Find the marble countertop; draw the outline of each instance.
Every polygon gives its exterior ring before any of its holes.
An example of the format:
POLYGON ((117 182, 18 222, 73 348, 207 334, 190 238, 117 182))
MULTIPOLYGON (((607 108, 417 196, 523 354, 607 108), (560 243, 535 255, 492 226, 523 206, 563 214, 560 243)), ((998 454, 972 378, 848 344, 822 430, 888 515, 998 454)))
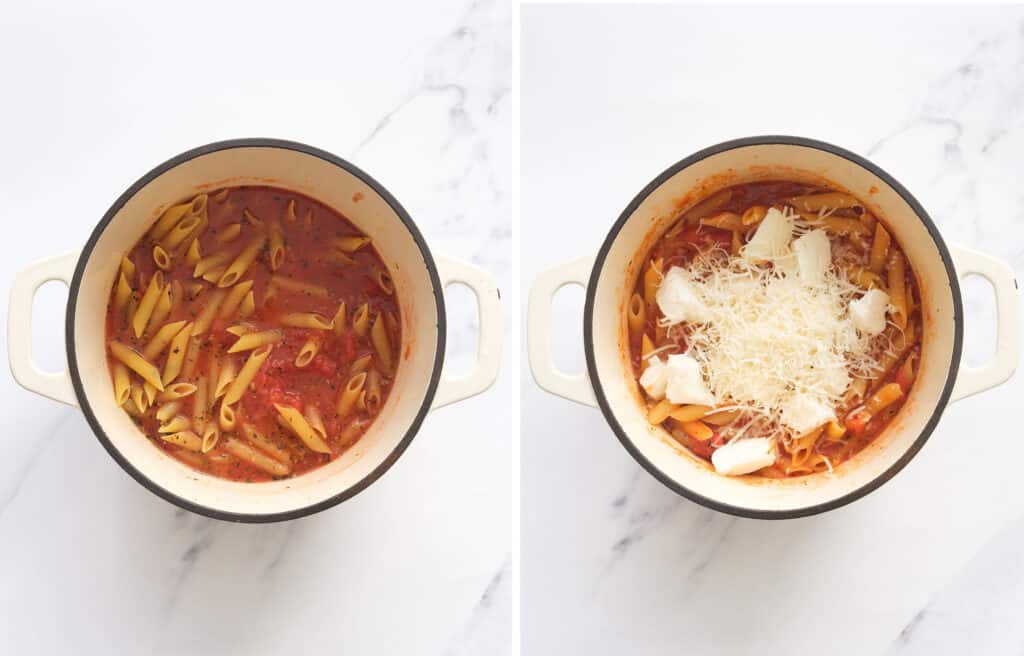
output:
MULTIPOLYGON (((1024 377, 949 407, 926 447, 899 476, 858 502, 820 517, 771 522, 739 519, 702 508, 677 496, 648 475, 619 445, 598 411, 547 395, 533 384, 522 359, 522 648, 527 654, 1019 654, 1024 646, 1024 630, 1018 618, 1024 596, 1024 485, 1018 465, 1024 458, 1019 425, 1008 412, 1021 403, 1024 377)), ((945 7, 554 7, 524 6, 522 18, 522 190, 523 288, 545 267, 596 251, 611 224, 633 196, 667 166, 702 147, 740 136, 786 133, 820 138, 868 156, 907 186, 933 215, 947 240, 1000 257, 1024 273, 1024 7, 945 7)), ((967 281, 965 363, 982 364, 992 352, 995 307, 985 284, 967 281)), ((582 370, 580 289, 561 294, 555 313, 557 359, 565 370, 582 370)))
MULTIPOLYGON (((3 653, 259 654, 300 653, 401 654, 518 654, 518 417, 506 399, 515 397, 518 347, 518 100, 515 87, 515 8, 497 0, 431 3, 295 3, 237 8, 188 0, 163 10, 134 3, 70 4, 59 10, 26 2, 6 11, 0 25, 0 144, 0 192, 6 237, 0 241, 0 288, 9 289, 14 273, 36 259, 77 249, 115 198, 144 172, 173 155, 206 142, 237 137, 270 136, 310 143, 352 160, 388 187, 412 215, 434 251, 472 261, 495 274, 506 302, 505 373, 489 393, 431 414, 407 452, 379 482, 343 505, 303 520, 263 526, 229 524, 192 515, 153 496, 124 473, 101 448, 79 412, 21 390, 6 371, 0 376, 4 457, 0 459, 0 640, 3 653)), ((36 360, 52 371, 63 367, 64 288, 54 282, 41 290, 35 305, 36 360)), ((450 293, 448 363, 457 371, 466 371, 474 359, 476 320, 468 291, 450 293)))

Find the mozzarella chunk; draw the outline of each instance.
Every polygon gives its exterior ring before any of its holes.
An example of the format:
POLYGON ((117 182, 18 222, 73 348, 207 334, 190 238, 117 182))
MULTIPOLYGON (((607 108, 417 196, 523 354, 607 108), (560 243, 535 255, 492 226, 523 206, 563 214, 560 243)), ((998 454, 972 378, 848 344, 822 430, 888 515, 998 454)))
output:
POLYGON ((871 289, 860 298, 850 302, 849 307, 850 315, 856 328, 862 332, 871 335, 879 334, 885 329, 886 323, 885 316, 889 303, 889 298, 888 294, 878 289, 871 289))
POLYGON ((773 464, 776 456, 772 439, 767 438, 748 438, 731 442, 719 448, 712 453, 711 459, 717 473, 725 475, 740 475, 750 473, 773 464))
POLYGON ((834 409, 827 404, 810 396, 802 394, 796 394, 782 407, 782 422, 798 435, 803 435, 821 426, 835 417, 834 409))
POLYGON ((685 269, 673 266, 667 273, 658 288, 656 295, 656 302, 670 325, 682 322, 694 322, 701 323, 707 321, 709 317, 708 309, 696 286, 685 269))
POLYGON ((792 234, 793 223, 791 218, 785 215, 776 208, 770 208, 754 235, 743 248, 741 254, 747 261, 756 262, 769 261, 785 255, 789 252, 789 244, 792 234))
POLYGON ((715 397, 708 387, 704 380, 699 363, 694 358, 687 354, 670 355, 665 366, 667 376, 667 383, 665 389, 665 397, 674 404, 691 404, 712 406, 716 405, 715 397))
POLYGON ((793 250, 797 258, 799 276, 805 284, 813 285, 820 284, 823 280, 831 262, 831 252, 830 243, 824 230, 814 230, 793 241, 793 250))
POLYGON ((664 398, 667 384, 667 369, 663 360, 656 356, 649 359, 647 366, 640 378, 640 384, 651 398, 656 400, 660 400, 664 398))

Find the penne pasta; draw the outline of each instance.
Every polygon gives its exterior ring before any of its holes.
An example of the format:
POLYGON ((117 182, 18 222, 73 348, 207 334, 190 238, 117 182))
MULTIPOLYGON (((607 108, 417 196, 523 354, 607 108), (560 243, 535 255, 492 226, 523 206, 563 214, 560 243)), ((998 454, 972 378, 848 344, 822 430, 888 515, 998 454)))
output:
POLYGON ((192 418, 193 424, 198 430, 202 430, 207 421, 209 407, 208 400, 209 396, 208 391, 208 382, 205 376, 200 376, 195 383, 196 390, 191 399, 192 407, 192 418))
MULTIPOLYGON (((159 372, 155 365, 129 346, 117 341, 110 341, 109 348, 114 357, 140 376, 143 380, 153 385, 156 389, 161 391, 164 389, 159 372)), ((145 409, 140 407, 144 413, 145 409)))
POLYGON ((308 207, 305 213, 303 222, 306 229, 308 230, 312 228, 314 221, 314 216, 313 207, 308 207))
POLYGON ((240 336, 255 331, 255 328, 250 324, 244 322, 240 322, 225 329, 227 332, 236 336, 240 336))
POLYGON ((129 371, 126 365, 122 361, 118 361, 113 364, 112 369, 115 401, 117 405, 122 406, 129 400, 131 393, 131 383, 129 371))
POLYGON ((189 215, 184 218, 175 225, 160 242, 160 246, 167 251, 173 251, 179 247, 184 241, 192 235, 202 222, 201 216, 196 215, 189 215))
POLYGON ((195 267, 201 259, 201 255, 200 242, 198 238, 193 238, 186 253, 185 262, 191 267, 195 267))
POLYGON ((372 362, 373 358, 372 354, 366 354, 355 359, 352 364, 349 371, 350 375, 354 375, 367 370, 372 362))
POLYGON ((221 288, 228 287, 236 283, 248 270, 256 258, 266 242, 266 237, 260 234, 247 245, 231 263, 227 268, 217 284, 221 288))
POLYGON ((376 269, 374 279, 379 289, 388 295, 392 295, 394 292, 394 284, 390 274, 386 271, 380 269, 376 269))
POLYGON ((336 406, 337 415, 341 418, 343 418, 350 414, 355 407, 360 395, 363 391, 367 377, 367 372, 360 372, 353 375, 346 384, 339 396, 336 406))
POLYGON ((219 203, 224 203, 228 198, 231 192, 230 188, 225 188, 215 194, 212 199, 219 203))
POLYGON ((341 448, 345 449, 358 440, 366 431, 371 423, 371 419, 361 418, 356 418, 347 424, 342 430, 339 436, 338 441, 341 448))
POLYGON ((136 272, 136 264, 126 255, 122 255, 119 272, 125 275, 126 278, 129 282, 134 279, 136 272))
POLYGON ((247 333, 240 336, 232 346, 228 349, 228 353, 234 353, 249 350, 257 349, 264 346, 271 345, 281 342, 284 338, 284 334, 281 330, 275 329, 247 333))
POLYGON ((887 267, 888 290, 890 305, 890 315, 893 321, 901 330, 906 328, 908 315, 907 313, 904 258, 899 251, 893 251, 889 257, 887 267))
POLYGON ((225 244, 235 239, 240 236, 242 227, 240 223, 232 223, 224 227, 215 237, 215 241, 220 244, 225 244))
POLYGON ((344 332, 346 325, 346 304, 343 300, 339 305, 337 310, 332 320, 333 329, 335 334, 340 336, 344 332))
POLYGON ((283 218, 285 222, 290 223, 295 223, 297 219, 295 208, 295 203, 294 199, 289 199, 284 212, 283 218))
POLYGON ((303 368, 309 364, 317 354, 319 350, 319 342, 311 338, 306 340, 300 348, 300 349, 293 364, 298 368, 303 368))
POLYGON ((352 317, 352 324, 353 332, 359 337, 365 337, 369 329, 369 307, 367 303, 364 303, 355 310, 352 317))
POLYGON ((243 299, 239 307, 238 314, 239 318, 245 318, 251 316, 255 310, 255 300, 253 291, 249 291, 243 299))
POLYGON ((291 471, 290 467, 261 453, 252 447, 234 438, 224 438, 223 443, 223 448, 237 458, 250 464, 276 477, 283 477, 289 475, 291 471))
POLYGON ((732 231, 740 231, 745 229, 741 216, 732 212, 722 212, 703 218, 698 222, 702 225, 732 231))
POLYGON ((218 422, 220 429, 226 432, 233 431, 236 425, 237 419, 236 413, 232 407, 226 403, 222 401, 220 407, 218 415, 218 422))
POLYGON ((165 285, 158 299, 143 335, 150 333, 152 330, 162 328, 166 319, 171 313, 173 304, 172 300, 171 285, 165 285))
POLYGON ((195 372, 201 352, 201 339, 197 337, 192 337, 190 328, 190 337, 187 341, 184 359, 180 374, 183 378, 190 379, 194 376, 195 372))
POLYGON ((175 336, 171 342, 162 378, 162 380, 165 385, 173 382, 181 372, 189 344, 189 340, 192 335, 194 324, 189 323, 185 325, 175 336))
POLYGON ((250 210, 247 208, 243 208, 243 219, 249 224, 254 226, 258 228, 263 228, 265 224, 264 221, 257 216, 250 210))
POLYGON ((150 382, 144 382, 142 387, 146 402, 146 406, 149 407, 153 406, 156 398, 158 394, 158 390, 150 382))
POLYGON ((370 330, 370 338, 378 358, 385 372, 390 374, 393 367, 393 360, 390 341, 384 322, 383 318, 379 312, 370 330))
POLYGON ((265 345, 252 351, 249 357, 225 393, 224 402, 230 404, 236 403, 242 397, 257 373, 264 363, 271 352, 272 345, 265 345))
POLYGON ((789 198, 787 202, 799 210, 807 212, 819 212, 823 210, 849 209, 850 208, 861 206, 860 202, 854 197, 844 193, 838 192, 828 192, 789 198))
POLYGON ((745 210, 741 216, 741 222, 743 226, 747 227, 758 224, 764 219, 769 209, 763 205, 753 205, 745 210))
POLYGON ((180 399, 162 404, 155 414, 157 421, 164 424, 177 415, 182 405, 180 399))
POLYGON ((254 446, 270 455, 273 459, 290 466, 292 462, 291 457, 287 450, 283 449, 250 424, 243 422, 242 426, 245 436, 254 446))
POLYGON ((290 406, 274 403, 274 406, 281 418, 295 435, 311 450, 319 453, 330 454, 330 449, 326 443, 313 429, 302 414, 296 409, 290 406))
POLYGON ((380 408, 382 402, 381 389, 381 377, 379 372, 375 369, 370 369, 367 373, 365 388, 365 395, 362 400, 365 407, 366 411, 372 415, 376 415, 380 408))
POLYGON ((345 253, 354 253, 370 243, 370 238, 365 236, 347 236, 333 239, 334 246, 345 253))
POLYGON ((166 386, 165 390, 158 395, 156 399, 159 403, 164 403, 184 398, 196 392, 197 388, 195 384, 183 382, 179 382, 166 386))
POLYGON ((221 433, 218 425, 212 422, 204 426, 201 433, 202 437, 201 448, 201 452, 205 454, 214 449, 220 439, 221 433))
POLYGON ((326 299, 331 295, 325 286, 296 280, 279 274, 275 274, 271 276, 271 284, 285 291, 326 299))
POLYGON ((702 421, 707 424, 711 424, 717 426, 722 426, 730 424, 738 418, 743 413, 739 410, 725 410, 721 411, 711 412, 702 417, 702 421))
POLYGON ((207 299, 206 304, 195 319, 192 331, 194 335, 200 335, 205 334, 224 301, 227 295, 227 291, 222 289, 213 290, 207 299))
POLYGON ((320 314, 312 312, 299 312, 284 315, 281 319, 282 325, 290 327, 307 328, 319 330, 331 330, 333 327, 333 322, 329 320, 324 316, 320 314))
POLYGON ((874 229, 874 236, 870 250, 869 261, 869 267, 870 271, 877 275, 882 273, 886 266, 886 262, 888 257, 891 238, 888 232, 881 224, 876 222, 874 229))
POLYGON ((128 282, 128 278, 122 270, 118 276, 118 280, 115 287, 114 298, 114 311, 121 312, 125 310, 132 295, 133 291, 128 282))
POLYGON ((643 298, 645 305, 652 311, 656 304, 656 292, 662 278, 661 267, 660 263, 650 260, 644 270, 643 277, 643 298))
POLYGON ((646 311, 642 297, 638 294, 634 293, 631 297, 627 310, 627 322, 631 336, 640 336, 644 334, 646 315, 646 311))
POLYGON ((204 277, 208 273, 216 270, 223 266, 226 266, 231 257, 230 253, 226 251, 219 251, 208 256, 200 258, 196 263, 193 269, 193 277, 198 278, 204 277))
POLYGON ((158 432, 163 433, 177 433, 191 429, 191 423, 188 418, 182 415, 177 415, 158 427, 158 432))
POLYGON ((307 405, 304 414, 306 421, 322 440, 326 441, 326 429, 320 414, 315 405, 307 405))
POLYGON ((230 385, 235 379, 237 375, 236 367, 234 359, 226 356, 217 376, 214 391, 212 395, 212 399, 218 399, 226 393, 230 385))
POLYGON ((132 327, 136 338, 142 337, 152 315, 163 289, 164 283, 164 277, 163 272, 158 270, 153 274, 141 299, 132 319, 132 327))
POLYGON ((285 250, 285 245, 283 233, 280 225, 275 221, 271 223, 269 231, 269 261, 271 270, 275 271, 279 269, 284 260, 285 250))
POLYGON ((144 392, 142 384, 137 383, 133 383, 131 389, 130 398, 129 402, 137 409, 140 415, 144 414, 149 408, 149 403, 144 392))
POLYGON ((237 314, 242 303, 247 295, 252 292, 253 284, 253 280, 247 280, 237 284, 229 291, 220 307, 218 315, 220 319, 229 319, 237 314))
POLYGON ((208 197, 204 194, 200 194, 190 201, 186 203, 179 204, 171 207, 165 211, 151 229, 147 237, 152 241, 156 242, 160 240, 178 224, 181 219, 187 215, 197 215, 203 212, 205 209, 208 197))
POLYGON ((182 432, 160 435, 163 440, 183 448, 197 453, 201 451, 202 441, 195 433, 189 430, 181 431, 182 432))
POLYGON ((159 269, 166 271, 170 269, 172 264, 171 257, 163 247, 159 245, 155 245, 152 253, 154 262, 159 269))

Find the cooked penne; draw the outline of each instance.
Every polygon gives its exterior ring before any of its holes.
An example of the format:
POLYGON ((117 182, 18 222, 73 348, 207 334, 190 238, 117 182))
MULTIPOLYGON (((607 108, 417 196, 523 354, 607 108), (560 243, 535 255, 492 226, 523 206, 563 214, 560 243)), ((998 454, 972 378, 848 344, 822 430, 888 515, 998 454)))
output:
POLYGON ((179 247, 184 241, 194 233, 197 227, 201 224, 202 220, 199 215, 189 215, 184 218, 175 225, 159 243, 166 251, 173 251, 179 247))
POLYGON ((204 194, 200 194, 191 201, 173 206, 164 212, 151 229, 148 236, 151 241, 156 242, 162 239, 181 219, 187 215, 198 215, 205 209, 208 197, 204 194))
POLYGON ((228 198, 231 192, 230 188, 225 188, 213 195, 213 200, 219 203, 224 203, 228 198))
POLYGON ((392 295, 394 292, 394 284, 390 275, 387 271, 380 269, 376 270, 374 279, 379 289, 388 295, 392 295))
POLYGON ((236 283, 248 270, 256 258, 266 242, 266 235, 260 234, 247 245, 231 263, 216 285, 222 288, 228 287, 236 283))
POLYGON ((144 382, 142 387, 146 402, 146 406, 149 407, 153 406, 156 398, 158 394, 158 390, 150 382, 144 382))
POLYGON ((231 318, 237 314, 245 298, 251 291, 253 287, 253 280, 247 280, 237 284, 229 291, 220 307, 218 316, 223 319, 231 318))
POLYGON ((208 391, 208 382, 205 376, 201 376, 195 381, 196 390, 191 399, 192 407, 192 418, 193 424, 200 430, 204 427, 208 418, 208 413, 209 407, 208 400, 209 396, 208 391))
POLYGON ((327 435, 325 426, 318 410, 315 405, 308 405, 304 413, 304 416, 307 422, 320 438, 325 441, 327 435))
POLYGON ((144 331, 144 335, 148 334, 154 330, 162 328, 166 319, 171 313, 173 304, 172 299, 171 285, 164 286, 155 306, 149 321, 144 331))
POLYGON ((375 369, 370 369, 367 373, 365 388, 365 395, 362 400, 366 410, 372 415, 376 415, 380 408, 382 402, 381 387, 381 374, 375 369))
POLYGON ((244 322, 240 322, 225 329, 228 333, 238 336, 253 332, 255 331, 255 327, 250 324, 244 322))
POLYGON ((214 271, 223 266, 226 266, 231 257, 230 253, 226 251, 220 251, 199 259, 194 266, 193 271, 193 277, 198 278, 205 276, 209 272, 214 271))
POLYGON ((180 400, 175 400, 162 404, 156 412, 155 417, 161 424, 165 423, 169 421, 178 414, 182 404, 180 400))
POLYGON ((220 439, 221 433, 218 425, 212 422, 211 422, 203 427, 202 432, 201 452, 205 454, 214 449, 220 439))
POLYGON ((662 279, 661 268, 661 263, 650 260, 644 270, 643 275, 643 299, 646 306, 653 310, 656 302, 655 298, 657 289, 662 279))
POLYGON ((764 219, 769 209, 763 205, 753 205, 746 209, 741 216, 741 224, 746 227, 758 224, 764 219))
POLYGON ((205 334, 213 320, 217 314, 227 295, 227 290, 217 289, 210 294, 206 300, 206 304, 195 319, 192 331, 193 335, 200 335, 205 334))
POLYGON ((114 394, 117 405, 122 406, 129 400, 131 393, 131 384, 130 375, 127 366, 122 362, 119 361, 114 363, 112 368, 114 387, 114 394))
POLYGON ((276 477, 284 477, 291 473, 290 467, 267 456, 248 445, 235 438, 223 438, 222 443, 224 449, 235 457, 248 463, 276 477))
POLYGON ((215 238, 215 241, 220 244, 225 244, 235 239, 240 236, 242 227, 240 223, 233 223, 228 225, 219 231, 215 238))
POLYGON ((225 402, 222 401, 218 413, 218 422, 220 429, 226 432, 233 431, 236 425, 237 417, 233 408, 225 402))
POLYGON ((872 415, 876 415, 883 409, 902 398, 903 392, 900 386, 896 383, 889 383, 880 388, 865 402, 865 409, 872 415))
POLYGON ((287 204, 284 213, 284 220, 288 223, 295 223, 297 219, 295 208, 295 199, 290 199, 287 204))
POLYGON ((732 231, 742 231, 745 227, 739 214, 731 212, 722 212, 703 218, 698 222, 702 225, 732 231))
POLYGON ((297 280, 278 274, 274 274, 271 278, 272 285, 280 288, 285 291, 307 295, 326 299, 331 295, 325 286, 297 280))
POLYGON ((186 298, 189 300, 195 300, 207 287, 201 282, 193 282, 188 285, 186 289, 186 298))
POLYGON ((369 237, 361 236, 348 236, 334 239, 333 244, 340 250, 345 253, 353 253, 368 245, 371 241, 369 237))
POLYGON ((158 300, 163 291, 164 281, 164 276, 163 272, 158 270, 153 275, 150 280, 135 312, 131 320, 134 333, 136 338, 142 337, 152 315, 158 300))
POLYGON ((218 399, 225 394, 237 375, 236 367, 234 359, 230 357, 226 357, 217 375, 214 391, 212 398, 218 399))
POLYGON ((199 359, 201 352, 201 339, 197 337, 192 337, 190 327, 190 337, 187 341, 185 354, 180 375, 185 378, 193 378, 199 359))
POLYGON ((874 236, 871 247, 869 259, 869 270, 875 274, 881 274, 885 268, 891 242, 891 238, 888 232, 880 223, 876 222, 874 229, 874 236))
POLYGON ((354 374, 347 383, 339 396, 336 407, 337 415, 342 418, 350 414, 355 407, 360 395, 363 391, 367 377, 366 371, 354 374))
POLYGON ((264 363, 271 352, 272 346, 268 344, 253 350, 243 366, 225 393, 224 402, 228 404, 234 404, 242 397, 257 373, 264 363))
POLYGON ((846 427, 835 420, 831 420, 826 424, 825 431, 830 440, 835 441, 842 439, 845 435, 847 431, 846 427))
POLYGON ((270 455, 273 459, 290 466, 292 463, 292 459, 288 451, 272 441, 250 424, 243 422, 242 427, 246 438, 256 447, 270 455))
POLYGON ((136 271, 136 265, 127 255, 122 255, 119 272, 125 275, 126 279, 130 281, 134 279, 136 271))
POLYGON ((834 234, 844 236, 857 240, 855 242, 861 250, 866 250, 866 243, 861 239, 870 234, 869 229, 861 222, 858 219, 833 216, 829 216, 812 222, 815 226, 819 226, 828 232, 834 234))
POLYGON ((290 327, 307 328, 319 330, 331 330, 333 327, 333 322, 329 320, 324 316, 320 314, 312 312, 299 312, 285 315, 281 318, 282 325, 290 327))
POLYGON ((156 397, 157 402, 163 403, 184 398, 196 392, 197 386, 191 383, 181 382, 165 386, 165 390, 156 397))
POLYGON ((158 432, 163 433, 177 433, 191 429, 191 423, 189 419, 182 415, 177 415, 158 427, 158 432))
POLYGON ((227 266, 223 265, 210 270, 203 275, 201 279, 214 284, 218 283, 221 278, 227 270, 227 266))
POLYGON ((668 416, 677 421, 682 422, 691 422, 702 419, 712 411, 711 406, 695 405, 692 404, 679 406, 671 410, 668 416))
POLYGON ((239 307, 238 314, 239 318, 245 318, 251 316, 255 311, 255 300, 253 291, 249 291, 243 299, 239 307))
POLYGON ((308 207, 305 213, 303 221, 304 226, 307 230, 311 229, 314 223, 314 213, 312 207, 308 207))
POLYGON ((166 271, 171 268, 171 257, 163 247, 159 245, 155 245, 152 253, 154 262, 159 269, 166 271))
POLYGON ((193 332, 194 324, 190 323, 184 326, 175 336, 171 342, 162 378, 164 384, 169 384, 175 380, 181 372, 189 344, 189 340, 193 332))
POLYGON ((279 269, 284 260, 285 250, 285 245, 283 233, 280 225, 275 221, 270 225, 269 236, 269 261, 271 270, 275 271, 279 269))
POLYGON ((301 347, 295 359, 294 364, 297 368, 303 368, 309 364, 317 354, 320 346, 318 341, 311 338, 305 341, 301 347))
POLYGON ((807 212, 819 212, 823 210, 850 209, 851 208, 861 206, 860 202, 852 196, 838 192, 828 192, 788 198, 788 202, 799 210, 807 212))
POLYGON ((201 452, 202 442, 200 437, 190 430, 180 431, 182 432, 161 435, 162 439, 170 443, 174 444, 190 451, 201 452))
POLYGON ((330 449, 326 443, 313 429, 302 414, 296 409, 290 406, 274 403, 274 406, 281 418, 295 435, 311 450, 320 453, 331 454, 330 449))
POLYGON ((889 256, 887 268, 888 291, 890 303, 890 315, 893 321, 901 330, 907 326, 907 314, 904 259, 900 251, 893 251, 889 256))
POLYGON ((164 389, 159 372, 155 365, 129 346, 117 341, 110 341, 109 346, 111 354, 122 363, 160 391, 164 389))
POLYGON ((703 442, 710 440, 713 436, 713 430, 701 421, 697 420, 698 421, 681 422, 681 426, 684 432, 690 437, 696 440, 703 442))
POLYGON ((743 413, 739 410, 724 410, 720 411, 712 412, 706 415, 701 419, 704 423, 719 426, 728 425, 737 419, 743 413))
POLYGON ((631 335, 638 336, 643 335, 645 326, 646 316, 646 312, 643 298, 638 294, 633 294, 630 299, 627 311, 627 321, 631 335))
POLYGON ((367 303, 364 303, 355 310, 352 317, 352 325, 353 331, 358 337, 365 337, 369 329, 369 307, 367 303))
POLYGON ((281 330, 275 329, 247 333, 240 336, 228 350, 228 353, 234 353, 243 351, 256 349, 268 345, 272 345, 281 342, 284 338, 284 334, 281 330))
POLYGON ((195 267, 201 258, 200 242, 198 238, 193 238, 186 253, 185 262, 191 267, 195 267))
POLYGON ((346 304, 343 300, 339 305, 337 310, 332 320, 332 324, 335 334, 340 336, 344 331, 346 327, 346 304))
POLYGON ((389 337, 384 322, 383 318, 379 312, 370 330, 370 337, 379 361, 385 372, 390 374, 393 367, 392 350, 389 337))
POLYGON ((349 371, 350 376, 354 376, 356 374, 367 370, 372 362, 373 358, 372 354, 366 354, 355 359, 352 364, 349 371))
POLYGON ((129 402, 137 409, 140 415, 145 413, 150 407, 143 389, 143 385, 138 383, 132 383, 129 402))
POLYGON ((356 418, 347 424, 342 430, 339 436, 338 441, 340 445, 343 449, 354 443, 367 431, 370 424, 370 420, 365 418, 356 418))
POLYGON ((850 280, 862 288, 868 290, 874 288, 885 289, 882 279, 879 275, 871 271, 866 270, 859 267, 854 267, 848 272, 850 280))
POLYGON ((119 273, 114 295, 114 308, 116 312, 120 313, 126 308, 133 291, 124 272, 119 273))

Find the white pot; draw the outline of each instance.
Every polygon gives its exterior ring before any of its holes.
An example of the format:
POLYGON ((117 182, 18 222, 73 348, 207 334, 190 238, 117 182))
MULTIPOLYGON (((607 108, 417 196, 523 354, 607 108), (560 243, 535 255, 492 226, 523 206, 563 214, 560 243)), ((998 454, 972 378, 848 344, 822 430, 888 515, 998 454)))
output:
POLYGON ((263 522, 289 519, 320 511, 353 496, 381 476, 407 448, 428 411, 482 392, 495 380, 499 364, 502 332, 497 288, 489 275, 472 265, 433 255, 409 215, 383 187, 361 170, 334 155, 297 143, 262 138, 213 143, 187 152, 155 168, 129 188, 102 218, 81 253, 72 253, 39 262, 19 273, 12 289, 8 331, 10 366, 16 380, 27 389, 71 405, 79 405, 101 444, 130 475, 159 496, 193 512, 235 521, 263 522), (219 186, 267 184, 306 194, 338 210, 374 240, 394 279, 402 316, 402 358, 390 397, 367 433, 342 457, 305 475, 285 480, 255 484, 227 481, 195 471, 151 444, 114 400, 106 362, 105 311, 120 257, 134 245, 154 219, 171 203, 219 186), (57 374, 42 373, 30 360, 30 316, 35 289, 48 280, 62 280, 70 286, 66 318, 67 371, 57 374), (452 380, 441 375, 446 342, 443 288, 454 281, 464 283, 476 293, 480 310, 479 364, 469 376, 452 380))
POLYGON ((1013 271, 1003 262, 964 248, 946 246, 932 220, 909 192, 881 169, 857 155, 828 144, 801 138, 771 136, 733 140, 701 151, 670 167, 637 195, 614 224, 596 258, 581 258, 541 273, 530 292, 528 328, 530 366, 537 384, 550 392, 587 405, 597 405, 628 452, 667 487, 705 506, 737 515, 762 518, 798 517, 833 509, 867 494, 895 475, 922 448, 948 403, 1006 382, 1016 368, 1019 346, 1019 303, 1013 271), (779 480, 720 476, 705 462, 677 444, 662 428, 649 425, 629 359, 625 308, 647 251, 682 211, 707 194, 733 184, 766 179, 800 180, 845 189, 865 201, 876 214, 885 218, 903 247, 921 288, 923 311, 923 348, 920 373, 905 406, 884 432, 860 453, 837 468, 835 473, 779 480), (981 274, 994 285, 999 320, 995 359, 988 365, 978 369, 960 366, 963 331, 963 310, 958 280, 968 273, 981 274), (585 286, 584 333, 587 374, 567 377, 553 366, 550 349, 550 307, 553 294, 566 283, 585 286))

